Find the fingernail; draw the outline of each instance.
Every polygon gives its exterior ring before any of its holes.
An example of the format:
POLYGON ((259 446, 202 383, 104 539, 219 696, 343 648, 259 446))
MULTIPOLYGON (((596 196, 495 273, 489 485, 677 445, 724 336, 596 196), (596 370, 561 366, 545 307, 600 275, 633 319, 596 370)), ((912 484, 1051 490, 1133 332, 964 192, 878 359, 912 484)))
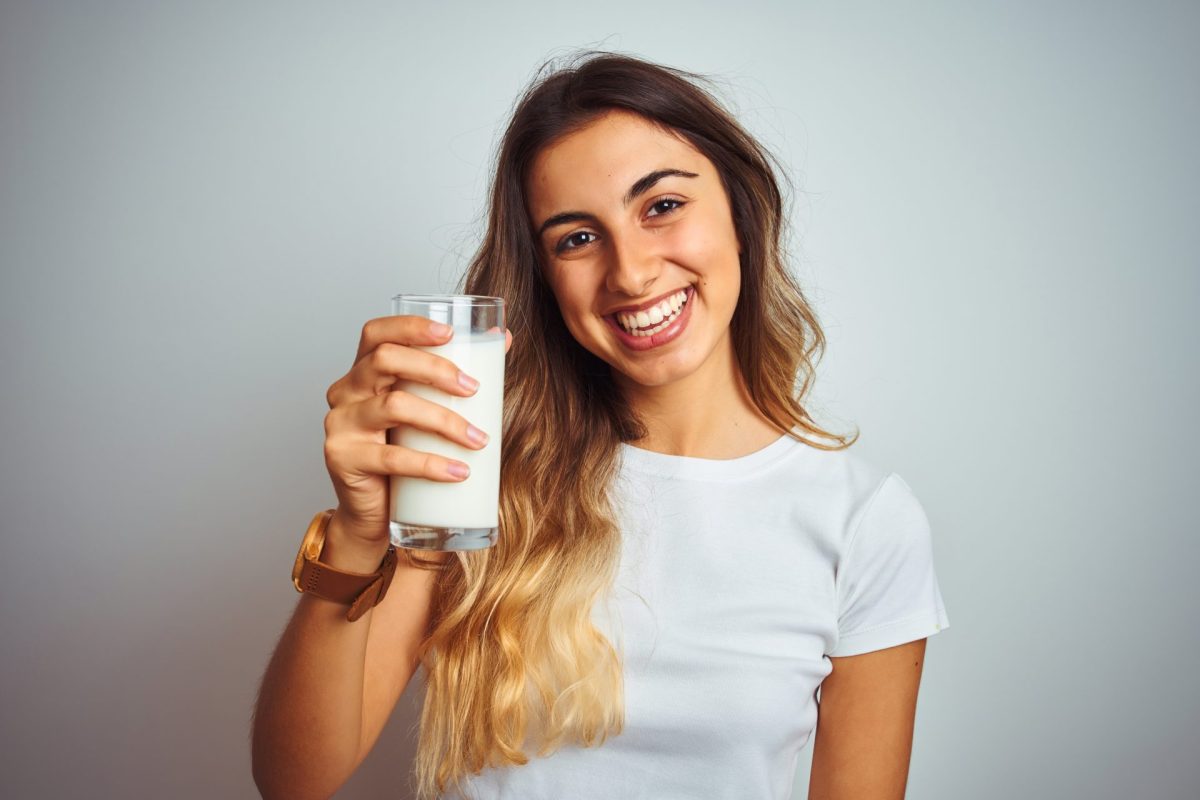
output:
POLYGON ((446 336, 451 333, 451 326, 437 322, 431 322, 429 328, 431 334, 438 337, 446 336))
POLYGON ((466 374, 460 371, 458 374, 458 383, 465 389, 474 392, 479 386, 478 381, 466 374))
POLYGON ((467 430, 467 435, 470 440, 480 445, 485 444, 489 438, 487 434, 481 430, 470 424, 469 423, 467 430))
POLYGON ((458 462, 450 462, 446 467, 446 472, 452 476, 457 478, 464 479, 469 476, 470 471, 468 465, 458 462))

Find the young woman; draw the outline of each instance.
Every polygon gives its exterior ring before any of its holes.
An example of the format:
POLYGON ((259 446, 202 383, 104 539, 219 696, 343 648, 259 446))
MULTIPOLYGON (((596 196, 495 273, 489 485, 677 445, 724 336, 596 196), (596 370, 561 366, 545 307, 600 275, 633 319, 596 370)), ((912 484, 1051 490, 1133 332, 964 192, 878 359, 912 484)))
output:
MULTIPOLYGON (((466 293, 504 296, 513 332, 506 366, 500 537, 493 549, 448 557, 402 558, 383 601, 352 623, 344 606, 304 594, 264 676, 253 728, 254 776, 265 797, 329 797, 366 758, 419 662, 427 680, 416 774, 419 796, 498 798, 789 798, 798 754, 816 725, 810 797, 833 800, 903 797, 926 637, 949 626, 933 567, 928 519, 904 480, 847 452, 855 440, 822 431, 802 406, 824 341, 818 322, 781 256, 782 204, 772 165, 762 148, 688 75, 628 57, 592 55, 536 81, 517 106, 498 154, 487 233, 464 281, 466 293)), ((425 319, 387 316, 365 324, 354 365, 328 392, 325 459, 339 500, 320 560, 345 571, 374 572, 388 548, 387 479, 393 474, 462 481, 462 464, 385 444, 387 428, 412 424, 469 447, 483 446, 469 419, 391 388, 397 379, 419 380, 464 397, 474 382, 448 361, 414 348, 447 340, 425 319)))

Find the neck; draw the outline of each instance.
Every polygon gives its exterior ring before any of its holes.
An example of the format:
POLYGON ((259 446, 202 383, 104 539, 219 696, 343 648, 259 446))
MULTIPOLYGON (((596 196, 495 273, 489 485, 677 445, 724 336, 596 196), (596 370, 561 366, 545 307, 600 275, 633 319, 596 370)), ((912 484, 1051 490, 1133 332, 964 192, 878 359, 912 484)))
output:
POLYGON ((727 334, 703 367, 682 379, 663 386, 645 386, 637 384, 616 373, 614 378, 626 399, 645 427, 647 435, 631 444, 642 449, 672 455, 717 459, 731 459, 752 453, 776 440, 784 432, 766 419, 753 403, 733 351, 732 341, 727 334))

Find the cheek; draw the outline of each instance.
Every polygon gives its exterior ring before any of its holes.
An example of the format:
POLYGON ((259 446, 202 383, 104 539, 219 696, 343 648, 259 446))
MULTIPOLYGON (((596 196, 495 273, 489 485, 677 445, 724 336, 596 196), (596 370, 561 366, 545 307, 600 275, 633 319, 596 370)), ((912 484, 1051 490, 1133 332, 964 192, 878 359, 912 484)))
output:
POLYGON ((589 316, 589 305, 586 301, 584 287, 563 280, 561 276, 557 276, 557 280, 551 282, 551 287, 557 303, 560 315, 569 331, 576 340, 580 339, 585 324, 584 320, 589 316))
POLYGON ((721 296, 735 300, 740 287, 741 271, 736 239, 732 234, 726 236, 720 228, 698 225, 689 230, 672 234, 671 257, 684 267, 699 276, 701 287, 719 292, 721 296))
POLYGON ((688 220, 689 224, 672 228, 669 240, 672 253, 698 272, 726 272, 732 263, 734 270, 738 269, 738 242, 731 220, 724 214, 696 215, 688 220))

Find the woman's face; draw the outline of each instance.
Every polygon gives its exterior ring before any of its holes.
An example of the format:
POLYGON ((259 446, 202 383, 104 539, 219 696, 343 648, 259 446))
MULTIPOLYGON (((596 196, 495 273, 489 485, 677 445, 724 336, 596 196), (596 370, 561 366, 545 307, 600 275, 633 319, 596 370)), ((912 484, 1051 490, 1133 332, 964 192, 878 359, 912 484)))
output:
POLYGON ((569 331, 580 344, 626 378, 643 386, 661 386, 691 375, 733 353, 728 330, 740 289, 739 245, 727 196, 714 164, 682 138, 630 112, 612 111, 543 150, 533 162, 526 187, 530 213, 549 282, 569 331))

